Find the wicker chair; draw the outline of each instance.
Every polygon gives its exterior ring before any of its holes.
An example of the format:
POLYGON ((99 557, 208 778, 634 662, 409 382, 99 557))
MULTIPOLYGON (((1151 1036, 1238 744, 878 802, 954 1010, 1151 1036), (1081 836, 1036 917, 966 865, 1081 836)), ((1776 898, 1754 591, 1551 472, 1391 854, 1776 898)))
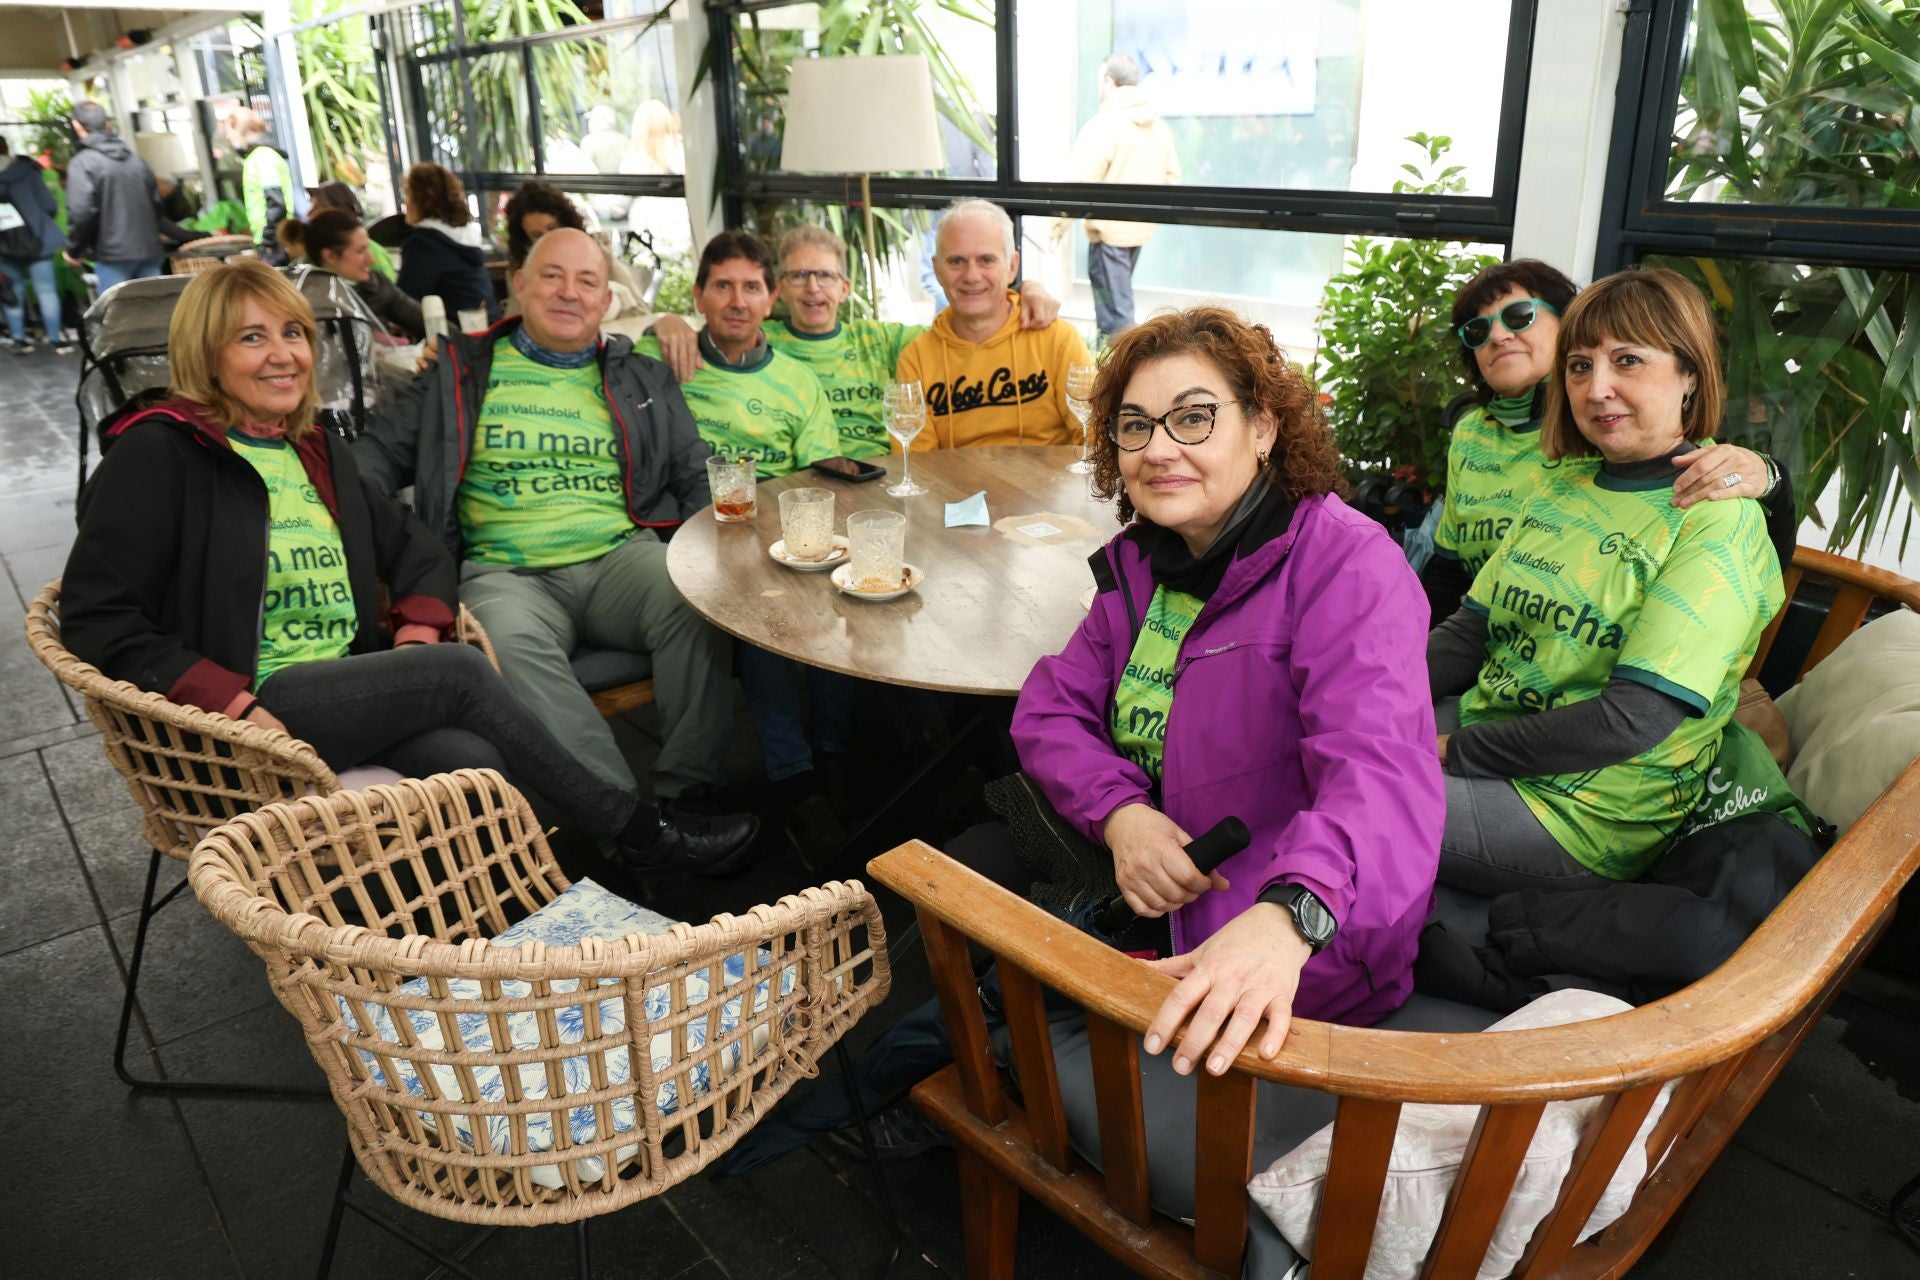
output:
MULTIPOLYGON (((116 1074, 130 1087, 145 1090, 319 1096, 313 1089, 212 1082, 143 1079, 132 1074, 124 1062, 149 924, 187 885, 184 879, 156 900, 155 893, 163 856, 186 862, 196 843, 212 829, 262 805, 311 793, 325 794, 399 777, 389 769, 350 769, 342 780, 307 743, 281 732, 181 704, 108 677, 67 650, 60 640, 59 581, 44 587, 29 607, 25 625, 30 648, 64 685, 81 696, 111 764, 121 774, 142 814, 142 833, 150 848, 149 864, 112 1057, 116 1074)), ((479 648, 498 666, 481 625, 462 607, 456 625, 456 638, 479 648)))
MULTIPOLYGON (((534 940, 493 946, 489 941, 569 888, 525 799, 495 772, 470 770, 269 806, 216 830, 195 850, 188 877, 199 900, 264 960, 275 995, 297 1019, 348 1123, 349 1153, 376 1187, 409 1207, 450 1220, 491 1227, 575 1223, 585 1276, 585 1220, 667 1191, 730 1149, 889 989, 884 927, 873 897, 857 882, 827 884, 738 916, 562 946, 534 940)), ((346 1194, 350 1163, 333 1211, 319 1274, 326 1276, 344 1208, 389 1226, 346 1194)))

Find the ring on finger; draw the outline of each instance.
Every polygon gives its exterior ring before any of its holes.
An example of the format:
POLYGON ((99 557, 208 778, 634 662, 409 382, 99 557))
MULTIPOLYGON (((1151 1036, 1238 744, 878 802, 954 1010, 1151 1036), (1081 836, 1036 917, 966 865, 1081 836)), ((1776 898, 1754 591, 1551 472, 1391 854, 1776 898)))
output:
POLYGON ((1729 472, 1724 475, 1721 482, 1722 486, 1726 488, 1731 488, 1735 487, 1740 483, 1742 478, 1738 472, 1729 472))

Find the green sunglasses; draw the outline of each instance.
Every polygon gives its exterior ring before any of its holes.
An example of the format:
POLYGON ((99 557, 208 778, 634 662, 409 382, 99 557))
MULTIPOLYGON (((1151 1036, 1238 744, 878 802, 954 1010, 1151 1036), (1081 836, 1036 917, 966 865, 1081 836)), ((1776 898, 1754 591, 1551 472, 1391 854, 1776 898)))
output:
POLYGON ((1540 309, 1558 316, 1557 308, 1542 299, 1526 298, 1509 303, 1493 315, 1476 316, 1458 327, 1456 331, 1461 342, 1469 350, 1478 350, 1491 339, 1495 318, 1510 333, 1519 334, 1535 324, 1540 309))

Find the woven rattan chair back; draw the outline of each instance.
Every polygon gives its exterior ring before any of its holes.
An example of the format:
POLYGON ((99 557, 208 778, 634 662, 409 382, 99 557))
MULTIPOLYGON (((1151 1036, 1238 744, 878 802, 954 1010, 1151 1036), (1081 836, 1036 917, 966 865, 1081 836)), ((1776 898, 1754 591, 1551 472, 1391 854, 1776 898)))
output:
POLYGON ((577 1221, 663 1192, 725 1153, 889 988, 884 929, 874 900, 858 882, 827 884, 749 912, 659 934, 585 939, 575 946, 493 946, 489 940, 569 887, 526 800, 493 771, 461 772, 265 807, 213 832, 194 853, 188 878, 203 904, 263 957, 276 995, 298 1021, 348 1123, 351 1147, 368 1178, 403 1204, 440 1217, 477 1224, 522 1225, 577 1221))

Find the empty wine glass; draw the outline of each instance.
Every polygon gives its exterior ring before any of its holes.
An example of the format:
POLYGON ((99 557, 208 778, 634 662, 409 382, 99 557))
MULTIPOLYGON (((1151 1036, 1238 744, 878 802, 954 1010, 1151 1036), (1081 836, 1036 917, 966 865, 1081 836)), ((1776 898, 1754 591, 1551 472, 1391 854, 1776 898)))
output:
POLYGON ((922 385, 916 381, 892 383, 888 388, 883 401, 888 432, 899 443, 903 453, 903 473, 900 481, 886 488, 887 494, 898 497, 908 497, 928 493, 927 488, 912 481, 910 473, 911 444, 926 424, 926 407, 922 385))
POLYGON ((1068 408, 1080 422, 1082 436, 1080 457, 1066 468, 1076 474, 1091 473, 1094 468, 1089 455, 1089 423, 1091 408, 1090 402, 1097 378, 1097 365, 1090 363, 1074 363, 1068 370, 1066 386, 1068 408))

